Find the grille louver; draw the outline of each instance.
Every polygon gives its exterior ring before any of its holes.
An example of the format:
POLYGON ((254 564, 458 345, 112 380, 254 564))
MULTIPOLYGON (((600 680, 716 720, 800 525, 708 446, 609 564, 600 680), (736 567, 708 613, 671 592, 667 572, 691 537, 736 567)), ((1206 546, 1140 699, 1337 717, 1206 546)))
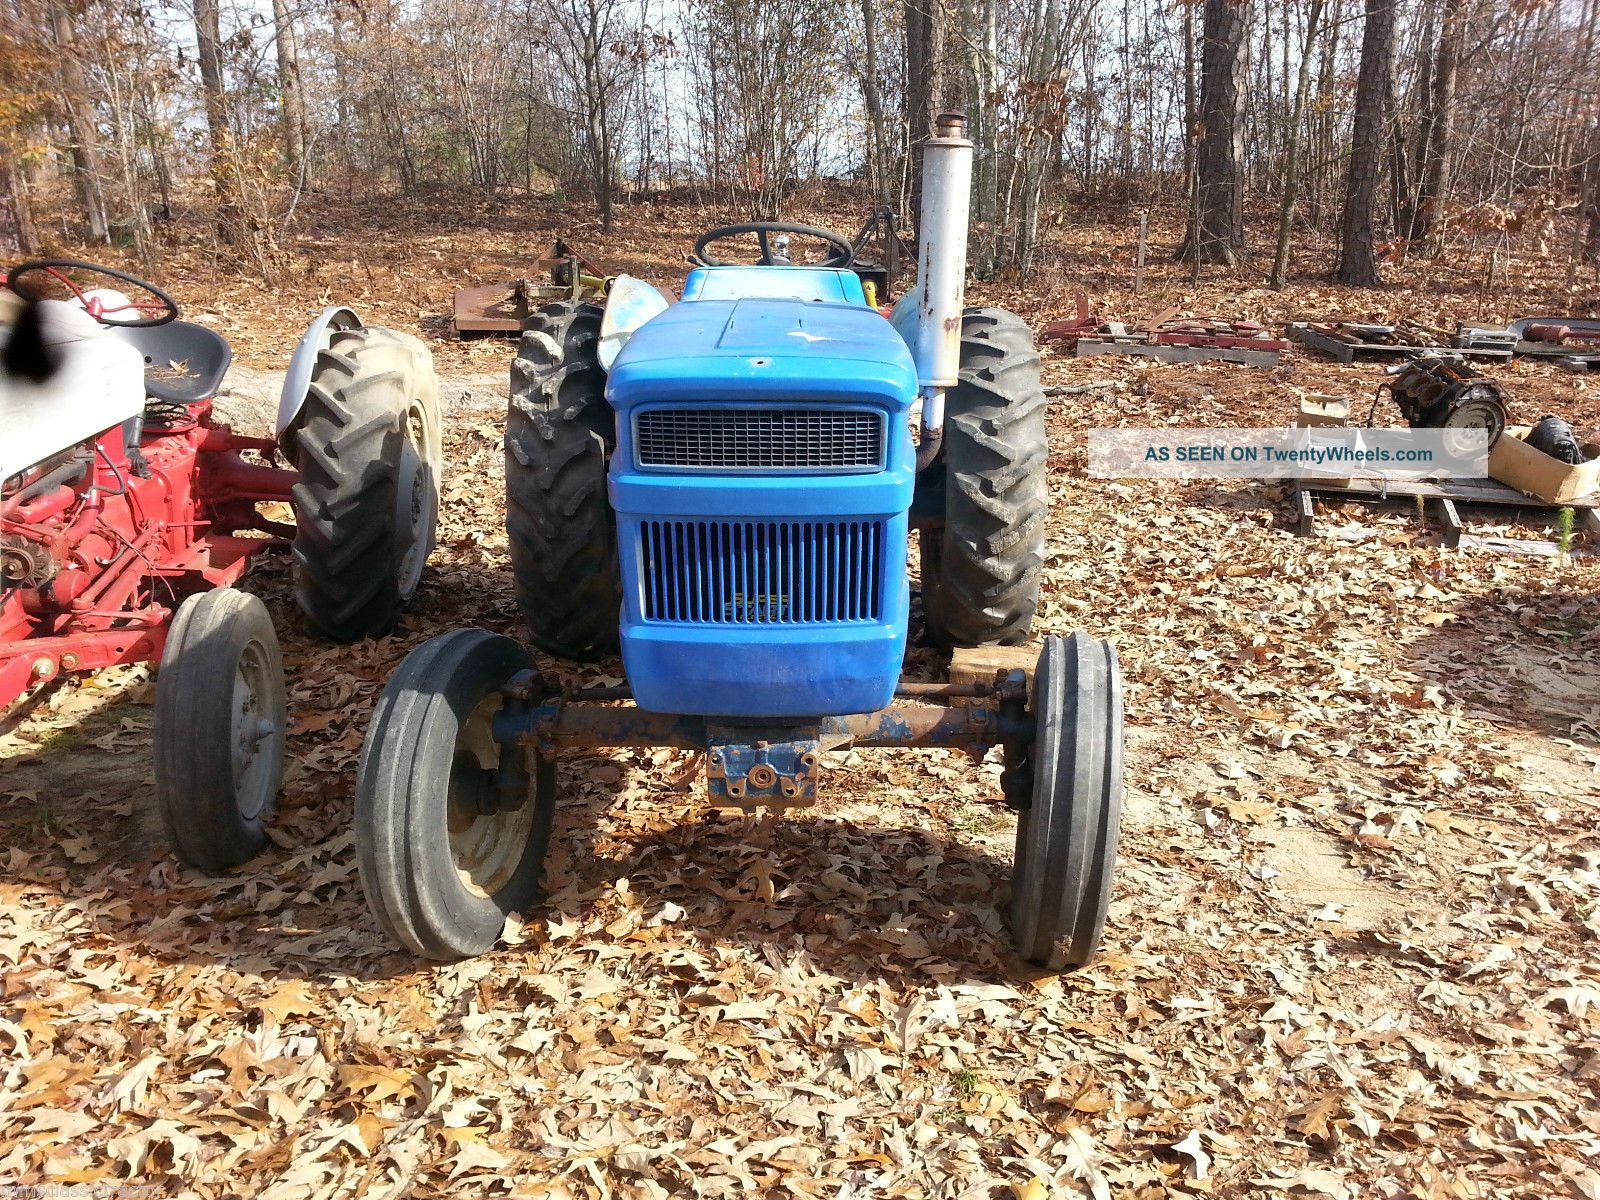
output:
POLYGON ((884 460, 884 416, 878 411, 835 408, 653 408, 635 413, 635 456, 639 466, 666 469, 741 472, 839 472, 880 470, 884 460))
POLYGON ((642 606, 646 620, 714 624, 815 624, 877 620, 881 613, 884 525, 877 521, 829 521, 783 522, 645 520, 640 523, 642 606))

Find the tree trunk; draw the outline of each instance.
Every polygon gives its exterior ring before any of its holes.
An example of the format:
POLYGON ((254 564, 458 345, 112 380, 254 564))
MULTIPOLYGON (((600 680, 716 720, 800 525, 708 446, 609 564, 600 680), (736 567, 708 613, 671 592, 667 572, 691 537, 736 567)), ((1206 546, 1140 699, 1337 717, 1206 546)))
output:
POLYGON ((1423 147, 1422 175, 1408 235, 1412 241, 1425 241, 1433 232, 1437 206, 1446 196, 1455 122, 1456 85, 1465 17, 1465 0, 1445 0, 1443 19, 1428 98, 1423 147))
POLYGON ((72 142, 75 187, 86 218, 90 240, 110 244, 107 208, 104 195, 103 157, 100 142, 100 132, 90 100, 90 91, 84 70, 75 50, 72 17, 64 7, 55 6, 51 12, 59 65, 62 101, 72 142))
POLYGON ((220 53, 220 25, 218 0, 195 0, 194 8, 197 40, 197 56, 204 96, 209 139, 210 167, 218 203, 218 227, 221 240, 228 245, 241 245, 244 240, 243 222, 233 177, 234 144, 228 117, 220 53))
POLYGON ((1198 114, 1198 94, 1196 74, 1194 4, 1184 4, 1183 9, 1182 27, 1183 31, 1184 116, 1183 157, 1183 175, 1188 189, 1192 191, 1192 178, 1195 166, 1194 160, 1198 136, 1199 119, 1198 114))
POLYGON ((1314 45, 1323 8, 1323 0, 1310 0, 1306 23, 1304 44, 1299 66, 1287 137, 1283 191, 1280 206, 1277 240, 1270 284, 1275 289, 1281 289, 1285 283, 1288 254, 1299 190, 1299 163, 1303 140, 1301 127, 1309 88, 1314 45))
POLYGON ((22 173, 9 155, 0 156, 0 201, 4 206, 3 211, 8 214, 17 253, 25 257, 35 255, 40 251, 33 220, 31 203, 22 173))
POLYGON ((1380 286, 1382 282, 1376 255, 1374 220, 1381 159, 1385 98, 1388 94, 1394 34, 1394 0, 1365 0, 1365 19, 1356 100, 1353 138, 1342 220, 1341 258, 1336 274, 1337 281, 1354 286, 1380 286))
POLYGON ((306 147, 305 114, 297 41, 292 15, 287 0, 272 0, 279 88, 282 113, 282 130, 285 168, 297 188, 302 180, 306 147))
POLYGON ((987 278, 996 270, 999 209, 999 175, 1000 151, 997 108, 992 99, 996 86, 996 66, 998 62, 998 0, 977 0, 979 27, 973 40, 982 47, 974 57, 975 76, 973 81, 976 153, 973 210, 979 229, 976 269, 987 278))
POLYGON ((905 80, 904 99, 907 139, 905 148, 910 186, 909 204, 914 220, 920 220, 921 178, 919 146, 930 134, 944 91, 943 69, 944 21, 941 0, 908 0, 904 13, 905 35, 905 80))
POLYGON ((1205 0, 1201 87, 1201 134, 1196 156, 1196 205, 1195 234, 1183 248, 1182 258, 1196 257, 1201 262, 1235 265, 1245 257, 1243 152, 1245 131, 1242 110, 1246 64, 1245 50, 1250 0, 1205 0))
POLYGON ((869 184, 876 204, 885 205, 889 203, 889 172, 884 109, 879 80, 876 19, 873 9, 873 0, 861 0, 864 39, 865 61, 860 77, 864 105, 867 111, 869 144, 868 151, 869 184))

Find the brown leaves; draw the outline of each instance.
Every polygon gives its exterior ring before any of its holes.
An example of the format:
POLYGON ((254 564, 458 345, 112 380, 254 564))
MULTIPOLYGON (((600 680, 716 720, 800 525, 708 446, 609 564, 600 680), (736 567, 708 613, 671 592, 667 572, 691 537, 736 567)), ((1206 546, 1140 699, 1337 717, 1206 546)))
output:
MULTIPOLYGON (((296 631, 288 563, 265 554, 247 579, 281 618, 294 725, 276 848, 224 880, 202 880, 172 862, 154 829, 144 752, 148 670, 115 671, 66 689, 0 746, 0 1179, 32 1184, 145 1179, 175 1195, 291 1200, 480 1194, 642 1200, 676 1196, 1055 1200, 1059 1197, 1527 1197, 1597 1195, 1595 894, 1596 568, 1442 552, 1406 514, 1329 512, 1315 541, 1289 534, 1280 495, 1253 485, 1171 488, 1083 479, 1083 430, 1107 424, 1276 424, 1293 412, 1298 388, 1367 395, 1375 374, 1292 356, 1276 372, 1046 359, 1052 382, 1114 374, 1116 385, 1052 404, 1049 541, 1038 633, 1085 628, 1118 641, 1129 724, 1123 851, 1101 958, 1060 979, 1020 968, 1005 933, 1014 816, 999 803, 999 764, 938 752, 851 752, 828 770, 819 807, 773 819, 707 814, 694 756, 667 750, 565 760, 546 901, 509 919, 504 950, 444 967, 403 958, 381 940, 360 897, 350 828, 354 764, 375 696, 407 649, 449 626, 514 629, 499 482, 506 344, 435 342, 451 394, 442 534, 415 609, 395 637, 336 648, 296 631)), ((299 335, 300 316, 345 277, 442 306, 461 261, 510 271, 530 235, 406 229, 360 253, 331 233, 314 272, 271 297, 225 280, 212 298, 274 368, 299 335), (361 264, 394 258, 372 284, 361 264)), ((1324 288, 1251 293, 1207 283, 1191 308, 1448 307, 1425 293, 1366 297, 1324 288)), ((656 208, 646 228, 625 218, 612 246, 665 277, 699 211, 656 208)), ((1519 400, 1598 411, 1546 368, 1517 368, 1519 400)), ((974 280, 974 298, 1041 314, 1050 280, 1036 288, 974 280)), ((566 684, 617 683, 620 675, 541 662, 566 684)), ((588 216, 541 200, 529 229, 588 216)), ((942 658, 913 645, 907 669, 939 679, 942 658)), ((1161 301, 1112 295, 1107 311, 1148 311, 1161 301)))

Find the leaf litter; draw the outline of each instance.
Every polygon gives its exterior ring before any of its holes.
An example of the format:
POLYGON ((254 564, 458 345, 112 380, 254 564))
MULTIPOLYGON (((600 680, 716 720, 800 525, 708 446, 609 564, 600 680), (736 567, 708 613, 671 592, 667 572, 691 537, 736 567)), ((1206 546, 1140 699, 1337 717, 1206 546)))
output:
MULTIPOLYGON (((280 619, 294 724, 274 849, 235 875, 212 879, 178 866, 163 850, 149 783, 149 669, 117 669, 60 689, 1 739, 0 1179, 33 1185, 152 1182, 193 1197, 665 1196, 1160 1197, 1172 1195, 1461 1198, 1600 1196, 1600 954, 1599 570, 1593 564, 1444 551, 1406 516, 1341 511, 1351 537, 1294 538, 1280 491, 1252 483, 1166 485, 1086 480, 1084 431, 1100 425, 1281 424, 1305 389, 1364 395, 1372 372, 1291 356, 1275 371, 1066 359, 1046 354, 1047 384, 1115 383, 1061 396, 1050 411, 1052 516, 1039 629, 1115 638, 1126 670, 1129 754, 1123 853, 1101 958, 1059 979, 1025 969, 1009 951, 1004 916, 1013 818, 1000 802, 997 765, 941 751, 850 753, 830 772, 815 810, 750 816, 705 808, 692 754, 637 750, 566 761, 546 902, 508 921, 505 949, 466 964, 423 965, 392 952, 365 913, 349 830, 354 764, 374 698, 403 653, 437 631, 470 623, 516 634, 498 483, 502 450, 492 392, 466 397, 450 415, 441 537, 417 607, 394 637, 346 648, 315 644, 294 627, 287 563, 269 558, 250 577, 280 619)), ((246 360, 270 370, 293 343, 284 295, 317 299, 340 267, 334 254, 266 299, 175 254, 246 360)), ((368 272, 376 319, 424 331, 457 282, 440 262, 495 241, 481 232, 403 241, 368 272)), ((629 229, 624 265, 666 283, 697 214, 676 214, 683 229, 629 229)), ((1519 365, 1515 382, 1592 424, 1596 408, 1579 383, 1519 365)), ((503 372, 504 343, 433 344, 447 377, 503 372)), ((568 682, 617 683, 620 669, 542 664, 568 682)), ((1286 293, 1302 309, 1339 303, 1337 288, 1286 293)), ((909 671, 936 679, 942 659, 913 646, 909 671)), ((1233 311, 1225 289, 1189 297, 1198 310, 1233 311)), ((1035 318, 1043 300, 992 288, 1035 318)), ((1245 307, 1283 304, 1274 293, 1244 293, 1245 307)))

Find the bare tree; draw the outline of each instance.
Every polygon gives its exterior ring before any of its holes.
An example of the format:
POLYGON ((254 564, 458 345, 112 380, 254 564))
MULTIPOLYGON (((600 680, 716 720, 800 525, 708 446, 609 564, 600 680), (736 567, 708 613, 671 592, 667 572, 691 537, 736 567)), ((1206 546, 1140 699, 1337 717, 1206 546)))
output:
POLYGON ((284 163, 290 177, 298 185, 302 179, 306 149, 306 124, 298 43, 293 17, 287 0, 272 0, 279 97, 281 108, 284 163))
POLYGON ((861 0, 864 54, 859 76, 867 120, 868 148, 867 160, 869 183, 876 203, 889 204, 890 190, 886 119, 879 79, 879 66, 877 21, 872 0, 861 0))
POLYGON ((221 55, 220 17, 217 0, 195 0, 194 10, 197 42, 197 56, 206 111, 212 177, 218 203, 218 229, 221 240, 230 245, 241 245, 246 239, 234 174, 235 144, 229 121, 221 55))
POLYGON ((1270 281, 1272 288, 1281 289, 1285 284, 1288 256, 1299 192, 1299 170, 1302 141, 1302 126, 1310 79, 1313 51, 1324 6, 1323 0, 1310 0, 1288 131, 1276 247, 1270 281))
POLYGON ((557 56, 575 98, 575 114, 580 124, 590 185, 605 230, 612 229, 615 187, 618 171, 618 146, 616 136, 619 106, 626 98, 634 64, 615 48, 636 32, 637 15, 630 0, 550 0, 551 21, 558 46, 557 56))
POLYGON ((71 135, 71 150, 74 163, 74 181, 87 224, 90 240, 107 243, 111 242, 104 188, 104 176, 100 129, 94 114, 86 75, 76 47, 72 16, 63 3, 52 6, 51 17, 58 57, 61 101, 71 135))
POLYGON ((1447 196, 1448 176, 1454 150, 1457 86, 1461 51, 1467 14, 1465 0, 1444 0, 1440 34, 1432 59, 1420 128, 1422 175, 1410 217, 1408 235, 1412 241, 1424 241, 1432 235, 1438 204, 1447 196))
POLYGON ((1340 282, 1358 286, 1379 286, 1383 282, 1378 266, 1374 225, 1384 129, 1385 103, 1389 90, 1394 38, 1395 0, 1365 0, 1365 23, 1357 88, 1353 136, 1342 220, 1341 259, 1335 276, 1340 282))
POLYGON ((1244 222, 1244 122, 1241 104, 1244 96, 1246 31, 1249 15, 1249 0, 1205 0, 1200 99, 1201 136, 1196 154, 1195 214, 1191 233, 1181 255, 1202 262, 1234 265, 1247 253, 1244 222))

